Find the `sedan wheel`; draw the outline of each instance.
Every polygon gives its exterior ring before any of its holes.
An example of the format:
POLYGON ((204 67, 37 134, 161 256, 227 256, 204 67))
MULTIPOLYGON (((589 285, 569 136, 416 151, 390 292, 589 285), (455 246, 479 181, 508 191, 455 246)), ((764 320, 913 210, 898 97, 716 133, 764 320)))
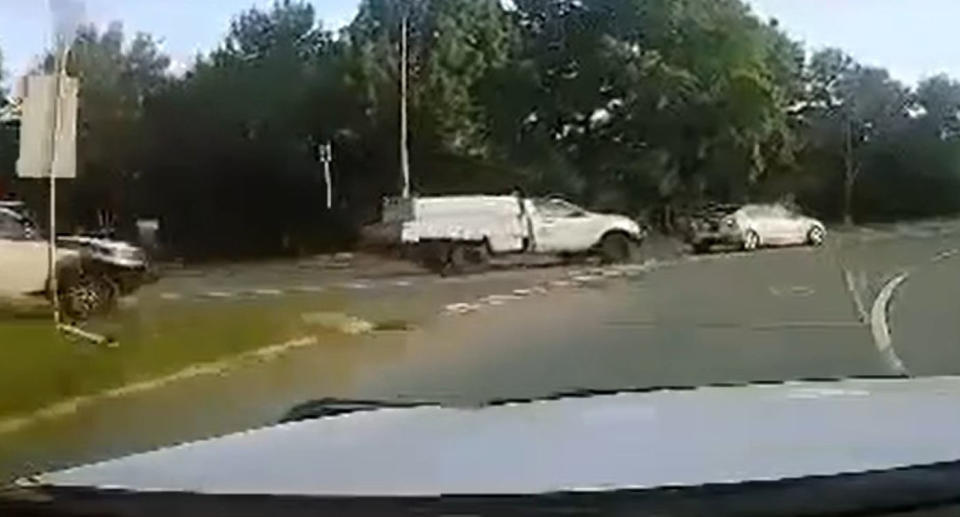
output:
POLYGON ((824 230, 817 225, 809 230, 807 237, 807 241, 809 245, 815 246, 819 246, 823 244, 824 240, 824 230))
POLYGON ((599 254, 603 263, 610 264, 628 262, 631 258, 633 253, 632 244, 628 237, 620 233, 611 233, 604 236, 601 240, 599 246, 599 254))
POLYGON ((744 237, 743 248, 746 251, 751 251, 757 249, 759 246, 760 240, 759 236, 756 232, 752 230, 748 230, 744 237))

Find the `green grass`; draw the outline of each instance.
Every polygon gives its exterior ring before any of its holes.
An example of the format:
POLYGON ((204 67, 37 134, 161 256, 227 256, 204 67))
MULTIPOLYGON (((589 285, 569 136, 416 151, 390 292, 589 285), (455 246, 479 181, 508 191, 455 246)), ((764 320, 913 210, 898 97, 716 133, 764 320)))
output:
POLYGON ((0 418, 26 413, 56 402, 174 373, 190 365, 237 355, 246 351, 325 331, 305 324, 301 315, 307 312, 337 310, 338 300, 313 297, 285 297, 281 299, 218 301, 187 300, 167 303, 158 302, 153 306, 122 310, 107 320, 94 322, 84 328, 116 338, 118 347, 110 348, 65 336, 54 330, 49 320, 35 316, 26 318, 21 313, 15 317, 9 313, 0 316, 0 418))

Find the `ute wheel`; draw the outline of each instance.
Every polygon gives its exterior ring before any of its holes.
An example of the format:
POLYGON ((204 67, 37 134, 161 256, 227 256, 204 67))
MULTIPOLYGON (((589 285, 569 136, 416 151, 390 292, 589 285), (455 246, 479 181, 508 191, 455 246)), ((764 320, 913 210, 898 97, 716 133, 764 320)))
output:
POLYGON ((632 244, 629 238, 625 235, 621 233, 610 233, 603 237, 599 245, 599 252, 601 259, 604 263, 616 263, 628 261, 632 255, 632 244))
POLYGON ((746 251, 752 251, 758 248, 760 244, 760 238, 758 234, 753 230, 748 230, 744 236, 743 249, 746 251))
POLYGON ((81 273, 65 279, 59 290, 60 305, 63 312, 67 317, 77 321, 84 321, 95 315, 106 313, 115 306, 119 291, 119 287, 111 279, 101 276, 93 276, 81 273))
POLYGON ((809 231, 807 235, 807 243, 812 246, 820 246, 823 244, 825 235, 824 234, 824 230, 818 226, 813 226, 809 231))
POLYGON ((489 247, 486 241, 470 246, 466 247, 464 254, 465 261, 473 267, 482 268, 488 266, 491 256, 489 247))
POLYGON ((446 244, 439 242, 424 242, 417 245, 415 252, 420 263, 427 269, 433 272, 441 272, 446 262, 448 250, 446 244))
POLYGON ((458 243, 454 243, 449 246, 447 256, 440 272, 442 276, 449 276, 459 274, 463 272, 470 261, 468 257, 470 253, 469 247, 458 243))

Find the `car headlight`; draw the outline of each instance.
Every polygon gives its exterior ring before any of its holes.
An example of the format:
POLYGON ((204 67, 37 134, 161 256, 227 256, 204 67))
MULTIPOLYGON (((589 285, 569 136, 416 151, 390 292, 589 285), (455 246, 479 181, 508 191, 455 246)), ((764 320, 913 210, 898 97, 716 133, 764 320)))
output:
POLYGON ((727 228, 731 228, 731 229, 736 227, 736 220, 732 217, 725 217, 722 222, 723 226, 727 228))

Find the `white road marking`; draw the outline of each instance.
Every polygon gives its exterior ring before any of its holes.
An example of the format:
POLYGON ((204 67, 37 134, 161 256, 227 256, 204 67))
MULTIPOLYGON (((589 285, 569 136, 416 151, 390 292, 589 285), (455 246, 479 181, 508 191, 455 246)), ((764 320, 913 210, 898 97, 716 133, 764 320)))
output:
POLYGON ((823 388, 812 387, 792 389, 787 395, 787 398, 798 399, 816 399, 832 397, 862 397, 872 395, 869 391, 862 389, 823 388))
POLYGON ((326 290, 326 288, 322 286, 312 286, 306 285, 304 286, 299 286, 294 289, 297 291, 307 293, 317 293, 322 292, 326 290))
POLYGON ((881 355, 890 368, 897 374, 904 375, 909 375, 908 371, 892 346, 892 341, 888 321, 888 306, 896 289, 909 277, 908 273, 903 273, 887 282, 875 300, 871 312, 871 328, 875 344, 881 355))
POLYGON ((210 291, 202 294, 204 296, 214 298, 229 298, 234 296, 234 293, 230 292, 220 291, 210 291))
POLYGON ((523 298, 521 296, 513 295, 506 295, 494 294, 481 298, 477 303, 495 306, 499 306, 511 301, 521 300, 523 298))
POLYGON ((268 296, 278 296, 283 294, 283 291, 276 289, 272 289, 262 288, 260 289, 255 289, 251 291, 253 293, 257 295, 268 296))
POLYGON ((453 303, 445 306, 445 312, 451 314, 464 314, 475 311, 480 308, 477 304, 463 303, 453 303))
POLYGON ((579 275, 571 277, 573 281, 582 283, 595 281, 603 279, 601 276, 589 275, 579 275))
POLYGON ((932 261, 937 262, 948 259, 954 256, 958 253, 960 253, 960 250, 955 248, 953 249, 947 250, 939 253, 933 257, 932 261))
POLYGON ((808 286, 785 286, 787 287, 770 286, 769 290, 772 295, 780 297, 788 296, 805 297, 815 295, 815 290, 808 286))
POLYGON ((860 295, 860 291, 857 287, 853 274, 850 270, 844 269, 844 279, 846 287, 853 301, 860 322, 865 324, 870 320, 870 316, 867 312, 861 296, 860 295))
POLYGON ((160 296, 161 299, 166 300, 179 300, 183 298, 182 294, 176 293, 162 293, 160 296))

